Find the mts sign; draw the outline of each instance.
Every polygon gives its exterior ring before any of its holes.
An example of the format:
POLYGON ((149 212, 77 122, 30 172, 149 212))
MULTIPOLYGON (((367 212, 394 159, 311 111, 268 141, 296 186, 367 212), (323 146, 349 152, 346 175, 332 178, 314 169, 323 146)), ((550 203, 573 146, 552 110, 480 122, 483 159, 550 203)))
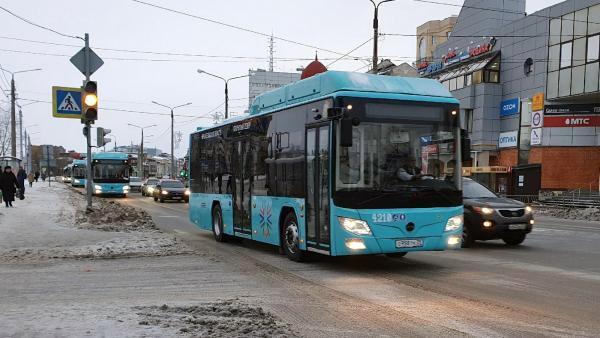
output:
POLYGON ((544 116, 544 127, 593 127, 600 126, 600 116, 587 116, 576 115, 572 116, 544 116))

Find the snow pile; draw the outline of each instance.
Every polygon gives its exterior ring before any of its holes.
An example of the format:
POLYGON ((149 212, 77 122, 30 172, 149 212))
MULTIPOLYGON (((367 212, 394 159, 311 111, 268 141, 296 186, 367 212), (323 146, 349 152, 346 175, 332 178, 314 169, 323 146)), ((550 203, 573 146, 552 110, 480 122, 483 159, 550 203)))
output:
POLYGON ((175 334, 198 337, 296 337, 297 335, 288 325, 280 323, 275 316, 265 311, 260 307, 252 307, 235 300, 228 300, 192 306, 166 306, 135 307, 134 310, 140 311, 136 314, 142 318, 139 322, 140 325, 158 326, 164 328, 173 328, 175 334))
POLYGON ((75 217, 75 224, 80 228, 104 231, 122 232, 139 231, 159 231, 151 217, 146 211, 131 207, 112 201, 107 201, 96 199, 94 204, 93 211, 85 211, 79 209, 75 217))
POLYGON ((0 250, 0 262, 28 262, 45 260, 60 259, 120 258, 129 257, 163 256, 187 254, 193 253, 193 250, 173 236, 169 236, 161 234, 151 234, 133 233, 126 237, 121 237, 88 245, 78 246, 44 247, 23 247, 10 249, 0 250))
POLYGON ((553 207, 551 208, 541 208, 536 210, 535 214, 546 216, 557 217, 555 218, 571 219, 589 221, 600 221, 600 208, 567 208, 553 207))

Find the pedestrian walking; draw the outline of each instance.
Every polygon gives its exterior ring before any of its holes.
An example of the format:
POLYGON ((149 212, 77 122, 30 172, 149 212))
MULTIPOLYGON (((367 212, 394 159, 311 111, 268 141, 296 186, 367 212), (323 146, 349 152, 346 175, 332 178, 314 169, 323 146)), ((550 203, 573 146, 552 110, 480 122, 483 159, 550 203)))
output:
POLYGON ((6 166, 3 173, 0 176, 0 188, 2 191, 2 197, 4 201, 7 208, 13 206, 12 203, 15 199, 15 195, 18 187, 18 182, 16 177, 12 171, 12 169, 10 166, 6 166))
POLYGON ((40 176, 40 172, 39 171, 35 171, 34 178, 35 178, 35 182, 37 183, 40 176))
POLYGON ((33 183, 35 179, 35 174, 32 172, 30 172, 27 177, 28 183, 29 183, 29 187, 32 187, 33 185, 33 183))
POLYGON ((19 199, 24 199, 25 187, 25 181, 27 178, 27 174, 23 167, 21 165, 17 173, 17 179, 19 191, 19 199))
POLYGON ((46 174, 44 173, 41 174, 42 181, 46 182, 45 181, 46 177, 46 174))

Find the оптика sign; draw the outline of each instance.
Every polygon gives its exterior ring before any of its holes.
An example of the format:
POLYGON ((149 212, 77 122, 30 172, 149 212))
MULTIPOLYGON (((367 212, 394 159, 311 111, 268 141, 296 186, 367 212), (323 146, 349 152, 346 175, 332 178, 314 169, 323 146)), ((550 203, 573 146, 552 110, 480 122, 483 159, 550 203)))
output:
POLYGON ((583 115, 590 114, 600 114, 600 103, 596 104, 570 104, 550 105, 546 105, 544 111, 546 115, 566 115, 583 114, 583 115))

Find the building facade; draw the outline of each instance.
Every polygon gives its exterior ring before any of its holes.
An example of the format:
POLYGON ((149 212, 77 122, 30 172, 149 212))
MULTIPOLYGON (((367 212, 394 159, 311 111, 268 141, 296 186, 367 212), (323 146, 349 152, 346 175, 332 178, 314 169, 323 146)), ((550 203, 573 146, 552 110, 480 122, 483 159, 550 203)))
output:
POLYGON ((578 188, 598 190, 600 175, 600 100, 599 79, 600 57, 600 0, 569 0, 528 15, 525 14, 525 0, 500 1, 492 0, 466 0, 448 40, 437 47, 433 55, 433 61, 420 71, 421 76, 439 79, 460 101, 464 127, 469 132, 473 153, 472 167, 497 166, 508 168, 530 164, 541 164, 541 189, 561 190, 578 188))
POLYGON ((255 70, 249 70, 249 98, 248 107, 250 107, 256 96, 291 83, 300 80, 300 73, 277 72, 271 71, 267 71, 263 69, 257 69, 255 70))
POLYGON ((416 56, 417 64, 426 67, 427 63, 433 60, 434 52, 439 44, 444 43, 450 35, 457 21, 457 16, 452 16, 441 20, 433 20, 425 23, 418 27, 416 32, 417 38, 417 54, 416 56))

